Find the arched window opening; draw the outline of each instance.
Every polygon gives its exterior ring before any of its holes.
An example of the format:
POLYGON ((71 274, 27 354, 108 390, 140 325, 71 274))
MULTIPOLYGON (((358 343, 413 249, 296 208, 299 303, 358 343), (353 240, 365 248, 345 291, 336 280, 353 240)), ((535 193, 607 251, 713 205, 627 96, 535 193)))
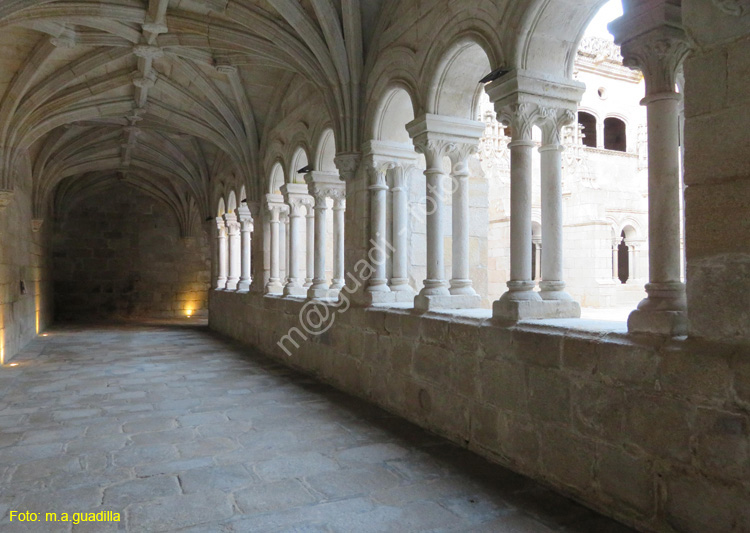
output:
POLYGON ((589 113, 583 112, 578 112, 578 121, 582 127, 583 145, 588 147, 595 148, 597 147, 597 124, 596 117, 589 113))
POLYGON ((618 252, 617 256, 618 264, 618 278, 622 284, 626 284, 630 277, 630 252, 629 247, 626 243, 626 235, 624 230, 621 235, 621 241, 618 247, 618 252))
POLYGON ((627 148, 626 135, 626 126, 624 122, 617 118, 611 117, 604 120, 604 137, 605 149, 617 151, 626 152, 627 148))

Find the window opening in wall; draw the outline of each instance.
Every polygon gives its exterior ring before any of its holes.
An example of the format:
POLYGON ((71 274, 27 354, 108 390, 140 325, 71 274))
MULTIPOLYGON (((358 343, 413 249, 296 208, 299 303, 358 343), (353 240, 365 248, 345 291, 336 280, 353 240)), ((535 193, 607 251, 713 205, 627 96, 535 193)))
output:
POLYGON ((605 149, 617 151, 625 152, 627 148, 626 137, 626 126, 624 122, 617 118, 611 117, 604 120, 604 135, 605 149))
POLYGON ((621 235, 622 239, 618 247, 618 277, 622 284, 626 284, 630 277, 630 260, 629 247, 626 243, 626 235, 624 229, 621 235))
POLYGON ((583 135, 583 145, 588 147, 595 148, 597 147, 597 127, 596 118, 589 113, 583 112, 578 112, 578 121, 582 128, 581 132, 583 135))

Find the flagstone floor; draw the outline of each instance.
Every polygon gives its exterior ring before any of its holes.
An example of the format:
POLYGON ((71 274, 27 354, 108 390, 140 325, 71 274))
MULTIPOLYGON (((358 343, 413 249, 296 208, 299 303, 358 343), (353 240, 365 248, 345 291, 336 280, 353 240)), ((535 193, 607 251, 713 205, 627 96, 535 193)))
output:
POLYGON ((287 532, 407 532, 418 531, 526 533, 570 532, 621 533, 631 531, 521 476, 494 465, 400 419, 212 334, 206 327, 195 323, 59 326, 33 342, 0 371, 0 532, 93 531, 287 532), (120 522, 51 522, 45 514, 101 512, 120 513, 120 522), (9 521, 10 512, 39 512, 37 522, 9 521))

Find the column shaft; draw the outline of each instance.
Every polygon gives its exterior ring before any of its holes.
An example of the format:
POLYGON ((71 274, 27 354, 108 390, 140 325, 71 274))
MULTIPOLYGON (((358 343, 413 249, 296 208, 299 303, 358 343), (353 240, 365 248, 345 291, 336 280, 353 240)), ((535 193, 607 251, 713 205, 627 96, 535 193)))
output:
POLYGON ((427 249, 427 278, 424 282, 424 287, 420 293, 423 296, 429 296, 450 295, 445 278, 444 255, 444 236, 443 215, 444 211, 443 196, 443 182, 445 175, 440 167, 442 162, 439 153, 425 153, 428 168, 425 172, 426 180, 426 227, 427 249))
POLYGON ((305 287, 309 288, 312 284, 315 276, 315 217, 313 211, 309 205, 306 217, 306 274, 305 287))
POLYGON ((469 172, 464 161, 454 173, 452 177, 454 181, 452 231, 453 229, 452 263, 452 274, 450 293, 454 295, 476 294, 470 278, 469 213, 469 172))
POLYGON ((542 218, 542 241, 544 249, 541 255, 541 268, 540 297, 545 300, 570 300, 571 298, 564 290, 565 286, 563 270, 563 217, 562 194, 562 147, 556 141, 541 148, 541 171, 542 175, 541 192, 542 218))
POLYGON ((236 220, 227 220, 228 236, 229 270, 226 288, 229 292, 236 290, 239 282, 241 265, 241 244, 240 227, 236 220))
POLYGON ((529 139, 513 140, 509 145, 511 155, 511 215, 510 219, 511 263, 511 280, 507 283, 511 293, 506 293, 510 299, 527 299, 536 300, 540 298, 533 290, 534 286, 531 269, 532 260, 531 256, 532 232, 531 207, 532 201, 532 150, 535 144, 529 139))
POLYGON ((392 233, 393 247, 391 291, 412 291, 409 281, 408 270, 408 192, 404 167, 399 167, 394 171, 398 174, 395 179, 395 185, 392 190, 392 233))
MULTIPOLYGON (((313 291, 327 291, 329 288, 326 277, 326 273, 327 221, 327 197, 323 194, 318 194, 315 196, 314 239, 314 276, 313 283, 310 289, 311 295, 313 291)), ((317 297, 321 296, 318 292, 317 297)))
POLYGON ((371 201, 370 240, 370 254, 372 274, 368 284, 367 292, 390 292, 387 282, 386 267, 387 260, 386 253, 386 215, 387 187, 385 177, 386 172, 389 167, 384 168, 376 168, 371 171, 376 174, 374 184, 369 187, 371 201))
POLYGON ((252 224, 248 221, 242 221, 241 248, 242 248, 241 267, 241 273, 238 290, 243 291, 249 291, 251 282, 252 236, 252 224))
POLYGON ((345 228, 344 217, 345 219, 345 199, 336 197, 333 211, 334 213, 334 277, 331 289, 336 290, 342 290, 345 284, 344 275, 344 250, 345 228))
POLYGON ((281 284, 280 275, 280 226, 279 213, 278 209, 271 209, 270 236, 270 277, 266 292, 274 294, 280 293, 283 289, 281 284))
POLYGON ((218 266, 217 289, 222 290, 226 289, 228 274, 228 244, 227 240, 226 227, 222 219, 218 219, 222 221, 218 225, 217 243, 218 251, 218 266))
POLYGON ((289 233, 288 238, 289 260, 288 280, 285 286, 284 295, 290 295, 292 290, 300 288, 302 286, 299 279, 299 253, 300 249, 299 242, 301 221, 302 217, 297 206, 292 206, 289 218, 289 233))

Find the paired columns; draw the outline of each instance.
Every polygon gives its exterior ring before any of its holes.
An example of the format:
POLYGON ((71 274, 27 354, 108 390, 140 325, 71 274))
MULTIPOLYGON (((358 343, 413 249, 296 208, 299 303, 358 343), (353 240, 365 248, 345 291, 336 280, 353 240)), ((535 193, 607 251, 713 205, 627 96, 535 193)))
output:
POLYGON ((493 316, 501 320, 514 321, 525 319, 580 317, 580 306, 564 291, 562 229, 562 170, 560 133, 563 126, 572 122, 585 86, 581 83, 564 80, 541 79, 528 71, 514 70, 488 86, 487 91, 494 104, 500 121, 511 126, 513 138, 509 144, 511 155, 511 201, 510 218, 511 244, 510 248, 511 274, 507 292, 493 305, 493 316), (542 256, 542 277, 540 292, 536 292, 532 272, 532 152, 536 145, 532 139, 532 128, 536 125, 542 129, 543 137, 541 149, 542 237, 544 248, 542 256))
POLYGON ((365 146, 366 159, 365 166, 367 172, 370 203, 370 230, 367 255, 372 274, 368 282, 365 298, 367 304, 404 302, 413 302, 415 292, 409 283, 409 266, 408 257, 409 235, 409 193, 408 170, 416 164, 416 155, 412 146, 399 143, 379 141, 370 141, 365 146), (391 216, 390 229, 387 221, 388 212, 391 216), (387 278, 390 264, 391 278, 387 278))
POLYGON ((632 5, 625 15, 609 25, 621 49, 625 66, 642 70, 646 84, 646 96, 641 102, 647 109, 649 166, 648 171, 649 213, 649 282, 646 286, 647 297, 629 317, 628 326, 631 332, 657 333, 676 336, 687 334, 687 315, 685 285, 681 282, 680 239, 680 173, 679 112, 681 96, 676 90, 677 70, 689 50, 687 38, 681 24, 680 7, 666 2, 632 5))
POLYGON ((241 260, 240 277, 238 285, 238 291, 243 292, 249 292, 252 279, 251 267, 252 261, 252 237, 254 229, 253 218, 249 208, 244 205, 238 209, 238 218, 240 223, 241 239, 241 260))
POLYGON ((289 231, 287 237, 288 266, 287 279, 283 292, 284 296, 304 296, 308 293, 304 286, 304 282, 300 279, 301 249, 301 230, 303 219, 312 204, 312 200, 307 193, 307 186, 300 184, 285 184, 281 189, 289 209, 289 231))
POLYGON ((265 291, 268 294, 282 294, 284 288, 281 282, 281 250, 280 235, 281 215, 288 211, 288 207, 283 202, 283 197, 280 195, 270 194, 266 196, 266 216, 268 217, 270 226, 270 273, 268 282, 265 291))
POLYGON ((314 273, 312 283, 307 292, 308 298, 315 299, 335 298, 344 285, 344 219, 346 191, 344 183, 340 181, 337 174, 324 172, 312 172, 306 175, 307 191, 314 200, 314 251, 313 255, 314 263, 314 273), (333 219, 334 223, 334 277, 330 286, 326 277, 326 269, 328 199, 334 199, 333 219))
POLYGON ((486 128, 485 123, 450 117, 426 114, 408 124, 407 129, 414 142, 415 149, 426 158, 426 196, 427 276, 422 291, 415 298, 414 304, 416 309, 422 311, 438 308, 472 308, 481 306, 481 299, 473 288, 469 273, 469 181, 468 158, 477 151, 479 142, 486 128), (445 278, 444 252, 445 228, 445 205, 450 193, 453 198, 453 220, 452 279, 449 283, 445 278), (450 158, 451 170, 450 181, 443 167, 445 157, 450 158))

